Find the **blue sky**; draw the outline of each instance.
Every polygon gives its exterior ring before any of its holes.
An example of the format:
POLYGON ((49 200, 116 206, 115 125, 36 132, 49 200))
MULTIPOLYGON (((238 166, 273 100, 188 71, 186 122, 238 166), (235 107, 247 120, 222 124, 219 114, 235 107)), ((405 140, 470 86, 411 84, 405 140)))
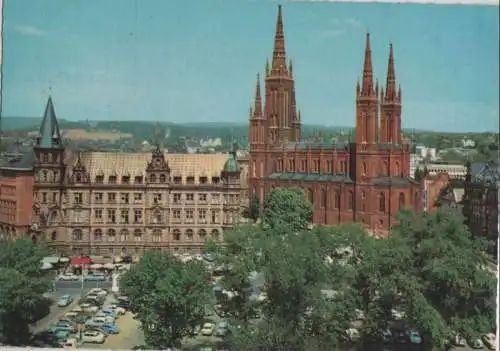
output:
MULTIPOLYGON (((246 122, 254 90, 256 73, 263 70, 266 58, 271 56, 277 9, 275 1, 186 0, 4 0, 3 116, 41 116, 51 87, 58 117, 71 120, 153 120, 179 122, 215 121, 246 122)), ((354 96, 356 80, 361 74, 365 32, 371 32, 375 76, 385 82, 389 41, 394 44, 397 78, 403 89, 403 127, 451 131, 499 130, 499 52, 498 7, 452 5, 454 6, 285 2, 283 6, 287 56, 293 59, 298 103, 305 123, 346 126, 354 125, 354 96)))

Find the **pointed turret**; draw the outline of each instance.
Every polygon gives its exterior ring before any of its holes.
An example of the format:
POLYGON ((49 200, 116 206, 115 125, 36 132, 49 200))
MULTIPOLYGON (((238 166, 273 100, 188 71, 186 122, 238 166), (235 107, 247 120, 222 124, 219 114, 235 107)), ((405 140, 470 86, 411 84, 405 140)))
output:
POLYGON ((388 68, 387 73, 385 95, 385 101, 389 102, 393 102, 397 101, 396 78, 394 60, 393 47, 391 42, 389 51, 388 68))
POLYGON ((291 77, 293 77, 293 64, 291 59, 290 58, 289 63, 288 70, 291 77))
POLYGON ((276 74, 281 74, 286 73, 286 58, 285 43, 283 23, 282 14, 282 6, 278 4, 278 13, 276 25, 276 29, 274 41, 274 46, 272 62, 271 69, 271 73, 276 74))
POLYGON ((51 149, 61 149, 63 148, 61 135, 53 103, 51 96, 49 96, 46 106, 42 122, 40 128, 36 143, 36 147, 40 148, 51 149))
POLYGON ((366 40, 364 58, 363 72, 362 85, 361 95, 366 96, 371 96, 373 93, 373 69, 371 53, 370 35, 368 32, 366 35, 366 40))
POLYGON ((256 82, 255 95, 254 101, 253 116, 255 118, 263 117, 262 100, 261 93, 260 80, 260 76, 261 75, 257 74, 256 82))

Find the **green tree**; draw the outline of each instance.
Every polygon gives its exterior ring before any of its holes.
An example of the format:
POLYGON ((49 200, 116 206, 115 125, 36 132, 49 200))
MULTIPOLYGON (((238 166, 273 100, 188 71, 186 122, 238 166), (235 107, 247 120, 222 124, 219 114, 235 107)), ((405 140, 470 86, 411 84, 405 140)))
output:
POLYGON ((399 224, 394 227, 388 240, 375 240, 364 249, 363 259, 358 265, 355 289, 359 293, 361 304, 366 316, 364 333, 368 336, 380 338, 378 332, 388 327, 393 317, 394 310, 401 312, 405 321, 422 332, 429 348, 435 350, 442 350, 453 335, 460 334, 469 339, 477 338, 480 334, 490 332, 494 325, 495 297, 494 293, 496 284, 494 275, 486 269, 486 259, 484 253, 484 242, 471 236, 463 222, 463 218, 446 209, 439 209, 436 213, 418 215, 411 212, 403 212, 398 215, 399 224))
POLYGON ((39 309, 46 308, 47 300, 43 296, 50 288, 50 276, 40 269, 42 259, 48 252, 42 245, 35 245, 30 239, 18 239, 16 240, 0 240, 0 336, 8 345, 26 345, 30 337, 30 324, 34 322, 40 314, 39 309))
POLYGON ((121 281, 121 288, 129 296, 132 310, 137 316, 140 321, 145 334, 146 344, 150 347, 157 349, 169 347, 179 347, 182 339, 189 334, 192 328, 203 321, 205 310, 205 305, 210 299, 210 277, 203 264, 197 261, 192 261, 184 263, 174 257, 157 251, 146 253, 137 264, 130 269, 123 277, 121 281))
POLYGON ((253 221, 257 221, 259 217, 260 213, 260 202, 258 198, 257 197, 253 197, 250 202, 248 210, 248 218, 252 219, 253 221))
POLYGON ((312 220, 313 210, 313 205, 305 198, 303 190, 298 188, 279 188, 274 190, 265 197, 263 206, 262 221, 265 226, 272 229, 281 227, 288 232, 293 232, 307 229, 312 220))

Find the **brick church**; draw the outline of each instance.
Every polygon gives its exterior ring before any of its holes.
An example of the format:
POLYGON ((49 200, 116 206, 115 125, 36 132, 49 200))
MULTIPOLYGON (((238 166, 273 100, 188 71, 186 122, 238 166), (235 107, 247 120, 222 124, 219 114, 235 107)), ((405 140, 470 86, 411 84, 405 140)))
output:
POLYGON ((410 148, 409 141, 402 138, 401 125, 402 97, 401 87, 397 87, 393 49, 390 44, 385 88, 375 83, 372 64, 370 37, 366 35, 362 81, 356 83, 356 119, 355 138, 345 143, 301 140, 301 115, 297 108, 292 62, 287 62, 286 57, 282 10, 279 5, 272 60, 266 67, 264 77, 264 91, 262 95, 259 76, 257 80, 254 102, 250 112, 249 133, 250 152, 249 187, 249 198, 257 197, 262 203, 265 195, 277 187, 301 187, 314 206, 313 222, 317 224, 330 225, 354 221, 362 223, 367 230, 377 235, 385 235, 394 222, 394 216, 400 209, 408 207, 420 210, 422 196, 420 184, 410 177, 409 166, 410 148))

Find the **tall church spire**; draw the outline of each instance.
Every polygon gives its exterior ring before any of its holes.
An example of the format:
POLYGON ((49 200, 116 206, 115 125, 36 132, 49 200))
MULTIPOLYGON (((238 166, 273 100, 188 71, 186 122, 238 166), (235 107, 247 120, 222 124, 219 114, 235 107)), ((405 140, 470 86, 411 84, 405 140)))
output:
POLYGON ((53 149, 61 149, 63 148, 61 135, 51 95, 49 96, 40 128, 38 138, 37 136, 36 145, 38 148, 53 149))
POLYGON ((397 100, 396 79, 394 60, 393 47, 391 42, 389 52, 388 66, 386 82, 385 97, 385 101, 390 102, 394 102, 397 100))
POLYGON ((256 82, 255 95, 254 101, 253 116, 255 118, 263 117, 262 102, 261 92, 260 81, 260 76, 261 75, 257 74, 256 82))
POLYGON ((276 25, 276 29, 274 41, 274 46, 272 62, 271 69, 271 73, 276 74, 281 74, 285 73, 287 68, 286 61, 285 41, 284 34, 283 22, 282 13, 282 6, 278 4, 278 13, 276 25))
POLYGON ((369 33, 366 33, 366 40, 364 58, 363 73, 361 91, 361 96, 373 96, 373 69, 371 52, 370 35, 369 33))

